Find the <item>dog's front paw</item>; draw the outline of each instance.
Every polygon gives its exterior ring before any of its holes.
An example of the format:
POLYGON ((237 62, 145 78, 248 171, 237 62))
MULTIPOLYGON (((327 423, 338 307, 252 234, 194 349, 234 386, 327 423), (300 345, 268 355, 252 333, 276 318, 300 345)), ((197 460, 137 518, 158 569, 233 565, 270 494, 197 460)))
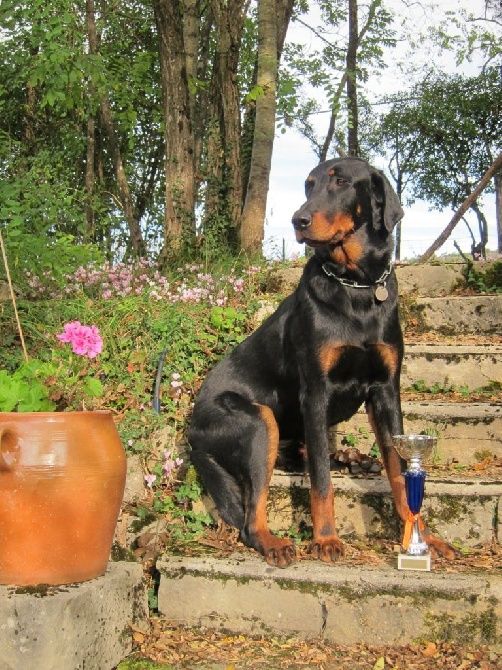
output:
POLYGON ((262 552, 265 558, 266 562, 270 565, 281 568, 285 568, 295 561, 296 557, 296 553, 294 544, 291 540, 287 539, 278 538, 270 534, 271 541, 262 547, 262 552))
POLYGON ((326 537, 320 537, 314 538, 310 546, 310 552, 314 557, 319 559, 324 562, 329 563, 335 562, 339 557, 343 556, 345 552, 344 545, 336 535, 326 537))
POLYGON ((296 560, 296 554, 294 542, 290 539, 277 537, 269 531, 265 530, 260 532, 243 534, 245 533, 241 533, 241 539, 249 546, 254 548, 263 555, 268 564, 275 567, 284 568, 288 566, 296 560))
POLYGON ((438 537, 432 534, 424 533, 424 539, 428 546, 431 554, 433 558, 443 557, 449 560, 454 560, 458 554, 456 550, 450 544, 438 537))

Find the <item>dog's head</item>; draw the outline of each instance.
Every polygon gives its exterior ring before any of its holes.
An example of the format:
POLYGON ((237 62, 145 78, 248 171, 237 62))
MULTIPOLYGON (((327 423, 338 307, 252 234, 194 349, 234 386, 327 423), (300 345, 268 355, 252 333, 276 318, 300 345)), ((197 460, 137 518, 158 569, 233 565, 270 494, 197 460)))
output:
POLYGON ((354 234, 364 227, 367 235, 373 234, 382 239, 386 238, 404 214, 396 194, 384 174, 361 159, 348 157, 326 161, 317 166, 308 176, 305 183, 306 202, 293 214, 292 221, 298 242, 314 247, 326 247, 333 259, 337 261, 337 248, 343 251, 346 257, 351 246, 360 246, 361 242, 354 234))

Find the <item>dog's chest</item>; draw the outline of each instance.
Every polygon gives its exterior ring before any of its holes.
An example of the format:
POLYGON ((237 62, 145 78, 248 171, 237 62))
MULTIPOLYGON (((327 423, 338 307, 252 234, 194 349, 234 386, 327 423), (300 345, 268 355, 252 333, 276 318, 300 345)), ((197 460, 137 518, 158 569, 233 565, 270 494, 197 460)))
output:
POLYGON ((362 384, 388 380, 396 374, 399 363, 399 354, 396 346, 383 342, 379 342, 363 345, 358 345, 341 342, 334 342, 330 341, 322 344, 317 351, 319 367, 326 379, 338 384, 346 382, 352 383, 356 381, 362 384))

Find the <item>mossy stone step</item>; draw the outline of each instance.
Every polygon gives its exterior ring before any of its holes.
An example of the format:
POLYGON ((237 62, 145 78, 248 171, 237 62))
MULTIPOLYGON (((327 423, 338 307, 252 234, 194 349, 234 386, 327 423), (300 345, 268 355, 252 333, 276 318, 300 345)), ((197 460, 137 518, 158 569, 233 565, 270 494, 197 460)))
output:
MULTIPOLYGON (((502 520, 498 517, 502 498, 502 482, 490 480, 459 478, 453 480, 427 478, 423 510, 424 516, 432 530, 448 541, 466 547, 484 545, 502 536, 502 520)), ((373 477, 355 477, 334 473, 332 479, 335 492, 335 508, 337 528, 342 538, 348 539, 385 538, 399 541, 401 537, 400 523, 395 512, 388 482, 385 474, 373 477)), ((307 475, 287 474, 276 470, 272 476, 269 500, 269 517, 271 528, 275 531, 285 531, 303 526, 311 527, 309 496, 309 479, 307 475)))
POLYGON ((480 334, 500 334, 502 309, 502 294, 489 295, 430 297, 419 298, 410 305, 410 310, 419 323, 419 328, 425 331, 435 331, 447 335, 454 335, 459 333, 480 334))
POLYGON ((171 621, 179 624, 228 630, 233 633, 260 634, 293 634, 306 638, 323 638, 338 644, 401 645, 417 640, 447 639, 462 643, 479 643, 495 645, 502 640, 502 575, 486 573, 482 574, 423 573, 401 572, 389 565, 376 567, 327 565, 317 561, 300 561, 282 570, 270 566, 259 557, 244 555, 226 559, 165 556, 156 562, 161 575, 158 596, 159 611, 171 621))
MULTIPOLYGON (((438 436, 438 445, 434 458, 439 463, 457 462, 461 465, 469 465, 490 454, 502 459, 502 406, 486 403, 402 402, 405 432, 410 433, 428 432, 438 436)), ((343 447, 343 438, 349 435, 363 453, 369 451, 375 440, 368 423, 366 413, 363 408, 348 421, 339 424, 332 434, 332 449, 343 447)))
POLYGON ((434 344, 406 344, 405 349, 405 357, 403 363, 401 377, 401 389, 407 389, 420 380, 428 387, 438 383, 442 384, 447 383, 458 387, 465 386, 471 390, 486 386, 493 382, 502 382, 502 345, 495 344, 490 346, 471 345, 465 346, 434 344))

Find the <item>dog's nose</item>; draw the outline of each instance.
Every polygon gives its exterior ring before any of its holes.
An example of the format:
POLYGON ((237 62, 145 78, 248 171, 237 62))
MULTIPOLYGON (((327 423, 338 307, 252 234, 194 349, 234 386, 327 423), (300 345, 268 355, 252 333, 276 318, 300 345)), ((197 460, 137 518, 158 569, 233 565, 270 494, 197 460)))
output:
POLYGON ((295 229, 299 230, 303 230, 309 227, 312 223, 312 219, 310 214, 303 213, 299 213, 298 215, 295 214, 292 219, 292 222, 295 229))

